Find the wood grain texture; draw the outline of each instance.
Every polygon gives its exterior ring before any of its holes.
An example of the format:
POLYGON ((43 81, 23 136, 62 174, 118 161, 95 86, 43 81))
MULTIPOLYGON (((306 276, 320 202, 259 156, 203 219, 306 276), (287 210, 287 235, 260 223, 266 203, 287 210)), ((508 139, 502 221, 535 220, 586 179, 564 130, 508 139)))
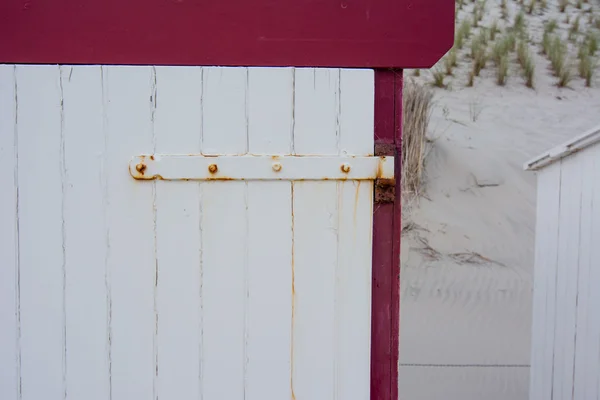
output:
POLYGON ((556 300, 555 293, 557 273, 556 261, 557 257, 557 244, 559 228, 558 222, 560 210, 560 192, 561 178, 560 163, 551 166, 539 172, 538 181, 536 226, 536 245, 534 276, 534 286, 532 320, 531 365, 530 399, 547 399, 552 397, 552 373, 554 362, 554 345, 556 300))
POLYGON ((232 182, 138 181, 130 176, 127 166, 133 155, 158 153, 263 154, 369 155, 373 152, 372 71, 302 70, 300 85, 294 69, 86 66, 1 66, 0 71, 0 176, 6 190, 0 191, 0 220, 2 276, 0 352, 0 397, 8 399, 128 399, 132 398, 225 399, 363 399, 369 396, 371 325, 371 271, 372 181, 273 181, 232 182))
MULTIPOLYGON (((247 263, 247 186, 245 182, 202 182, 202 295, 203 299, 202 368, 202 394, 204 400, 215 400, 223 398, 239 399, 244 396, 246 366, 246 339, 247 263)), ((247 69, 237 69, 203 68, 202 108, 203 112, 203 136, 202 149, 204 153, 244 154, 247 150, 246 101, 247 69)))
POLYGON ((103 113, 102 72, 100 67, 87 67, 83 68, 61 67, 60 76, 62 91, 63 113, 62 134, 63 140, 64 236, 65 260, 66 366, 67 393, 74 398, 105 399, 110 394, 109 361, 107 349, 108 313, 106 270, 106 204, 104 196, 106 192, 103 155, 105 146, 103 113))
POLYGON ((155 377, 154 334, 156 327, 154 304, 156 259, 155 254, 154 205, 153 186, 132 182, 122 163, 131 157, 131 153, 151 153, 153 149, 152 111, 153 107, 153 77, 151 68, 141 67, 103 67, 105 133, 106 137, 105 166, 107 185, 106 198, 108 227, 107 262, 109 286, 109 341, 111 392, 113 400, 129 399, 133 397, 153 398, 155 394, 155 377))
POLYGON ((597 355, 600 347, 600 321, 595 310, 600 304, 599 298, 594 287, 600 280, 600 271, 594 261, 599 253, 597 247, 600 219, 596 210, 599 196, 598 182, 600 145, 596 144, 540 170, 538 181, 538 211, 537 215, 534 308, 532 338, 532 356, 530 396, 531 400, 544 399, 596 399, 600 393, 600 362, 597 355))
POLYGON ((19 296, 18 211, 17 206, 18 196, 17 163, 18 141, 16 127, 16 102, 15 73, 16 67, 9 65, 0 65, 0 181, 2 185, 0 192, 0 266, 0 327, 0 393, 0 397, 9 400, 17 400, 19 392, 19 376, 20 372, 19 363, 20 353, 19 330, 19 296))
POLYGON ((63 399, 67 390, 66 383, 64 284, 65 264, 63 197, 63 146, 61 134, 62 120, 60 76, 58 67, 25 66, 17 68, 17 108, 19 151, 18 157, 19 213, 20 312, 21 374, 21 399, 26 400, 44 398, 50 400, 63 399))
MULTIPOLYGON (((293 306, 292 300, 293 292, 292 215, 291 182, 247 182, 247 219, 246 223, 247 247, 246 325, 245 380, 245 399, 250 400, 259 400, 271 398, 292 399, 291 377, 293 306)), ((293 84, 293 69, 268 69, 250 68, 248 72, 249 83, 247 96, 249 152, 253 154, 289 154, 292 146, 293 84)))
MULTIPOLYGON (((201 288, 201 201, 200 184, 192 182, 169 182, 157 181, 155 191, 156 270, 155 314, 156 321, 155 342, 155 363, 157 367, 155 386, 155 394, 159 398, 197 399, 201 392, 200 374, 202 359, 200 348, 202 327, 201 288)), ((197 67, 180 68, 156 67, 154 71, 154 106, 152 114, 155 151, 163 153, 197 153, 201 152, 202 103, 202 69, 197 67)))
POLYGON ((573 388, 574 355, 575 337, 575 328, 577 312, 577 292, 580 228, 580 219, 582 184, 582 166, 575 158, 568 158, 561 161, 560 213, 558 222, 559 226, 557 266, 557 278, 556 297, 557 295, 555 330, 555 345, 553 395, 554 399, 567 399, 572 396, 573 388))

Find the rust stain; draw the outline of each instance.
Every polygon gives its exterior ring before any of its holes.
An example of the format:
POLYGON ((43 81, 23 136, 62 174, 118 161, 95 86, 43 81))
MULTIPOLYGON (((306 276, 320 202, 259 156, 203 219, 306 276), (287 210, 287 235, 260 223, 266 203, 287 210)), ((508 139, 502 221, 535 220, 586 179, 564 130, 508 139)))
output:
POLYGON ((218 166, 215 164, 210 164, 208 168, 208 171, 212 174, 216 174, 214 173, 218 172, 218 166))
POLYGON ((154 155, 151 155, 149 156, 150 160, 155 160, 155 159, 154 155))
POLYGON ((375 191, 374 199, 375 203, 393 203, 395 200, 395 179, 379 178, 375 180, 375 191))
POLYGON ((355 197, 354 205, 353 210, 353 224, 356 231, 356 221, 358 205, 359 200, 360 190, 361 181, 359 179, 356 184, 355 197))
POLYGON ((291 335, 290 358, 290 381, 291 399, 296 400, 294 389, 293 375, 294 373, 294 338, 295 316, 295 248, 294 225, 295 220, 294 217, 294 184, 292 181, 291 186, 291 218, 292 216, 291 225, 292 240, 291 255, 291 335))
POLYGON ((138 172, 142 175, 144 175, 144 173, 147 167, 144 163, 138 163, 135 168, 137 172, 138 172))

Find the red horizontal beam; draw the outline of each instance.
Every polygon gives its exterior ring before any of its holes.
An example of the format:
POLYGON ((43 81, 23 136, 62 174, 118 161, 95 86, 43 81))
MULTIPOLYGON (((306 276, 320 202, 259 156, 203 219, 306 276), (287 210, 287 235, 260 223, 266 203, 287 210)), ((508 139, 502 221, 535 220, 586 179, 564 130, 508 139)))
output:
POLYGON ((0 2, 0 63, 118 64, 153 65, 287 66, 344 67, 430 67, 451 47, 453 40, 454 0, 167 0, 12 0, 0 2))

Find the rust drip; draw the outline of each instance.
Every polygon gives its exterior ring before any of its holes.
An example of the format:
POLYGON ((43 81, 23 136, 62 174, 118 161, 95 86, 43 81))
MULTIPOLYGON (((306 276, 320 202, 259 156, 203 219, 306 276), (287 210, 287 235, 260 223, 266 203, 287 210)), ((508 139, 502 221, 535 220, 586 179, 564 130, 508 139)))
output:
POLYGON ((360 188, 361 182, 359 179, 356 183, 355 196, 355 198, 353 210, 353 223, 354 229, 356 232, 356 221, 358 205, 360 193, 360 188))
POLYGON ((291 182, 291 232, 292 236, 291 257, 291 334, 290 357, 290 380, 291 400, 296 400, 294 389, 294 383, 293 379, 294 371, 294 339, 295 317, 295 247, 294 224, 295 220, 294 215, 294 183, 291 182))

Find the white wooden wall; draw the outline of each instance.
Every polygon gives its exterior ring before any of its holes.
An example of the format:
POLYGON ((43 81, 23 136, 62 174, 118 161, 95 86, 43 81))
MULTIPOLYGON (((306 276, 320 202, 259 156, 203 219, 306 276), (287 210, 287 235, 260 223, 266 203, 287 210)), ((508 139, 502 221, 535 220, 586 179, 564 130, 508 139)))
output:
POLYGON ((0 78, 0 400, 113 399, 300 400, 369 399, 372 182, 198 182, 134 181, 127 170, 131 156, 154 153, 257 154, 373 154, 373 71, 367 70, 167 67, 33 66, 1 65, 0 78))
POLYGON ((546 167, 539 171, 538 180, 536 246, 532 340, 532 352, 530 400, 591 400, 600 398, 600 143, 546 167))

